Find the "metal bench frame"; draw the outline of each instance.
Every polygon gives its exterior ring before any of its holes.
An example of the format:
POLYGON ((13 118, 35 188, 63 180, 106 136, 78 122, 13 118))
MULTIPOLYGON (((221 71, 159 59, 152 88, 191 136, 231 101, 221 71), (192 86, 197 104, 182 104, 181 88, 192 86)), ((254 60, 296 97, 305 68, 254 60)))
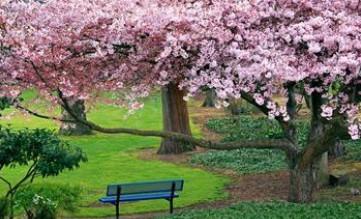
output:
MULTIPOLYGON (((184 180, 168 180, 166 181, 158 181, 159 183, 166 182, 171 182, 171 188, 169 189, 169 196, 165 197, 160 196, 158 198, 155 194, 153 197, 149 198, 143 198, 145 199, 140 198, 138 199, 136 198, 132 200, 125 200, 125 202, 132 201, 152 200, 153 199, 166 199, 169 203, 169 211, 171 215, 174 211, 174 198, 176 198, 179 196, 175 193, 176 191, 176 182, 181 182, 181 187, 177 190, 182 192, 183 188, 184 180)), ((115 197, 113 196, 109 196, 108 192, 106 197, 98 200, 105 203, 111 203, 115 205, 116 214, 116 218, 119 219, 120 217, 120 203, 122 202, 121 198, 122 194, 122 186, 126 184, 120 184, 116 185, 116 193, 115 200, 114 200, 110 197, 115 197)), ((134 194, 142 195, 151 193, 153 191, 147 191, 149 192, 140 193, 136 193, 134 194)), ((139 184, 154 183, 158 183, 156 182, 146 182, 142 183, 139 183, 139 184)), ((168 191, 166 188, 162 194, 164 195, 164 193, 168 191)), ((155 193, 160 191, 154 191, 154 193, 155 193)), ((133 183, 129 184, 127 185, 132 185, 133 183)), ((134 183, 134 184, 138 184, 138 183, 134 183)))

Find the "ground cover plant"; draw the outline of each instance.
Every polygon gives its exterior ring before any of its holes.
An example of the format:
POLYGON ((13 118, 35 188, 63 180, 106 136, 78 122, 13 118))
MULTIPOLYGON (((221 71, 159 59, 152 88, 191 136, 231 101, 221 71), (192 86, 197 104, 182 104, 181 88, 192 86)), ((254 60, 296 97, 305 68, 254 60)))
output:
MULTIPOLYGON (((219 168, 232 169, 240 174, 259 173, 274 171, 285 170, 287 167, 287 161, 282 151, 269 149, 260 150, 243 148, 241 149, 226 151, 210 151, 203 153, 193 155, 190 161, 193 164, 198 164, 213 168, 219 168)), ((210 130, 217 133, 222 134, 221 142, 228 142, 244 140, 252 140, 266 138, 278 139, 282 138, 283 134, 281 129, 275 121, 271 121, 263 117, 247 115, 241 115, 222 118, 210 119, 205 125, 210 130)), ((307 121, 298 121, 298 136, 300 136, 299 140, 304 141, 307 136, 307 121)))
POLYGON ((347 203, 325 202, 309 204, 305 205, 281 202, 244 202, 222 209, 211 209, 199 210, 185 211, 174 216, 163 217, 169 219, 200 219, 204 218, 211 219, 236 219, 240 218, 245 219, 318 219, 320 218, 325 219, 340 219, 338 218, 352 219, 361 218, 361 206, 357 203, 347 203))
MULTIPOLYGON (((71 217, 91 217, 114 216, 114 210, 112 206, 99 204, 97 200, 105 194, 106 185, 111 183, 140 181, 175 178, 185 178, 185 190, 182 194, 182 198, 176 201, 175 207, 180 207, 204 201, 209 201, 224 198, 228 195, 222 190, 229 181, 227 178, 210 173, 197 168, 191 168, 163 162, 162 161, 140 160, 137 155, 138 151, 144 148, 156 148, 160 142, 158 138, 145 138, 126 135, 118 135, 94 134, 89 136, 75 137, 63 137, 72 144, 79 147, 87 154, 88 162, 72 172, 64 172, 61 176, 53 177, 43 180, 36 180, 34 184, 41 185, 51 183, 76 185, 81 188, 82 192, 78 206, 78 211, 71 213, 71 217)), ((96 106, 89 114, 89 118, 105 125, 114 126, 120 124, 131 127, 148 129, 161 127, 161 102, 158 94, 147 99, 145 108, 132 115, 127 117, 128 110, 119 110, 117 106, 101 105, 96 106), (104 115, 108 116, 106 121, 102 119, 104 115)), ((58 129, 58 123, 16 113, 9 120, 7 116, 14 113, 13 109, 7 109, 1 119, 1 124, 8 125, 15 129, 20 129, 26 126, 32 128, 45 127, 56 130, 58 129)), ((122 212, 126 214, 168 209, 168 203, 164 201, 156 201, 152 202, 144 202, 122 205, 122 212)), ((6 169, 4 175, 13 180, 17 180, 26 169, 20 168, 6 169)), ((24 99, 33 97, 35 93, 25 93, 24 99)), ((0 191, 2 194, 5 190, 5 185, 0 185, 0 191)), ((192 125, 194 133, 199 135, 199 131, 192 125)), ((41 109, 44 103, 39 103, 41 109)))
MULTIPOLYGON (((282 151, 274 150, 236 149, 238 150, 224 151, 217 151, 215 150, 193 155, 190 161, 193 164, 199 164, 211 168, 217 168, 232 169, 241 174, 256 173, 262 173, 272 171, 285 170, 287 167, 287 163, 282 151)), ((235 116, 211 119, 207 121, 206 126, 209 130, 213 131, 222 135, 222 140, 220 141, 228 142, 240 140, 248 140, 266 137, 275 139, 282 138, 282 131, 275 121, 271 121, 266 118, 256 116, 244 115, 235 116)), ((360 141, 347 140, 342 142, 345 146, 346 154, 338 160, 342 161, 356 162, 361 160, 361 152, 360 141)), ((299 119, 297 128, 299 143, 301 145, 305 143, 307 138, 308 128, 307 121, 299 119)))

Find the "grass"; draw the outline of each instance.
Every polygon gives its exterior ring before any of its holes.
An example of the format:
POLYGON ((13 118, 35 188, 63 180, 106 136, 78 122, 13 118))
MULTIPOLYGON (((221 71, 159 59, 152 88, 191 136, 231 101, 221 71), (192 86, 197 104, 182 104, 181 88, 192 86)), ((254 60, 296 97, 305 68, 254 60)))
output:
POLYGON ((361 218, 361 205, 353 203, 328 202, 309 204, 295 204, 284 202, 244 202, 222 209, 218 209, 196 210, 180 213, 176 215, 167 217, 162 219, 201 219, 205 218, 210 219, 240 219, 238 218, 247 219, 322 219, 337 219, 341 218, 346 219, 351 219, 361 218))
MULTIPOLYGON (((146 161, 138 159, 136 155, 137 151, 146 148, 156 148, 161 141, 157 138, 149 138, 125 135, 108 135, 99 133, 90 136, 76 137, 63 137, 74 145, 81 147, 87 154, 89 161, 74 171, 67 171, 56 177, 36 180, 36 183, 59 183, 80 186, 83 192, 79 210, 70 217, 101 217, 114 215, 114 208, 109 205, 101 205, 97 200, 105 194, 106 185, 114 183, 179 178, 185 179, 185 189, 180 198, 174 203, 177 208, 201 202, 225 198, 227 195, 224 191, 224 186, 228 183, 228 179, 197 168, 192 168, 159 161, 146 161)), ((155 95, 146 100, 145 108, 126 118, 126 111, 114 106, 103 105, 95 107, 88 115, 89 119, 108 127, 127 127, 147 129, 161 129, 161 105, 159 95, 155 95)), ((1 119, 0 124, 9 124, 14 128, 45 128, 56 129, 60 125, 54 122, 32 117, 26 117, 20 114, 15 114, 9 120, 1 119)), ((122 205, 122 214, 128 214, 164 210, 168 209, 168 203, 164 201, 152 201, 127 204, 122 205)), ((18 167, 14 169, 6 169, 2 174, 13 181, 19 178, 24 172, 24 168, 18 167)), ((5 185, 0 184, 0 194, 5 192, 5 185)), ((199 131, 192 125, 193 132, 199 135, 199 131)), ((33 97, 33 93, 28 93, 26 98, 33 97)), ((45 110, 39 102, 38 109, 45 110)), ((12 110, 6 110, 5 116, 9 114, 12 110)))

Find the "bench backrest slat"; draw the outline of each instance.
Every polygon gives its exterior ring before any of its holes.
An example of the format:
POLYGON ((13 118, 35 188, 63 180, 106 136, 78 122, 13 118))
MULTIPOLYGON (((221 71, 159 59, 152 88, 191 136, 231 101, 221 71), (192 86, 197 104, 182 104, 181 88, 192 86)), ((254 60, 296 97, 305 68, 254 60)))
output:
POLYGON ((118 186, 120 187, 121 195, 134 194, 148 193, 163 192, 171 192, 173 183, 175 184, 175 191, 182 191, 183 189, 184 180, 167 180, 165 181, 143 182, 133 183, 119 184, 109 185, 107 188, 107 196, 116 196, 117 194, 117 190, 118 186))

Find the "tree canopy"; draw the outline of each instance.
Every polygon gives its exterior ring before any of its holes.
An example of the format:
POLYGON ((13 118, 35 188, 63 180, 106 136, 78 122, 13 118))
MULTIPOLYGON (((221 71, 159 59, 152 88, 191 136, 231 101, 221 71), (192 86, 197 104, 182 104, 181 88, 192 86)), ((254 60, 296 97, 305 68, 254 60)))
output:
POLYGON ((140 2, 136 1, 57 1, 51 0, 44 3, 34 2, 26 3, 22 2, 6 1, 1 5, 2 47, 2 71, 3 90, 10 86, 14 94, 14 88, 36 86, 46 95, 54 99, 53 91, 59 91, 65 96, 76 96, 81 99, 90 98, 96 90, 126 91, 126 95, 121 95, 119 102, 132 102, 131 107, 137 108, 142 105, 133 101, 135 97, 148 95, 150 88, 177 80, 181 88, 186 90, 191 97, 205 86, 215 89, 221 104, 226 105, 228 99, 248 96, 267 112, 270 118, 278 117, 286 121, 290 119, 286 108, 272 100, 273 95, 284 94, 287 98, 287 85, 295 84, 308 95, 318 93, 322 96, 321 113, 322 117, 330 119, 337 114, 345 115, 350 123, 349 132, 354 139, 359 138, 359 128, 356 116, 360 78, 360 42, 361 20, 359 2, 354 0, 338 1, 270 0, 248 1, 198 1, 191 3, 149 0, 140 2))

